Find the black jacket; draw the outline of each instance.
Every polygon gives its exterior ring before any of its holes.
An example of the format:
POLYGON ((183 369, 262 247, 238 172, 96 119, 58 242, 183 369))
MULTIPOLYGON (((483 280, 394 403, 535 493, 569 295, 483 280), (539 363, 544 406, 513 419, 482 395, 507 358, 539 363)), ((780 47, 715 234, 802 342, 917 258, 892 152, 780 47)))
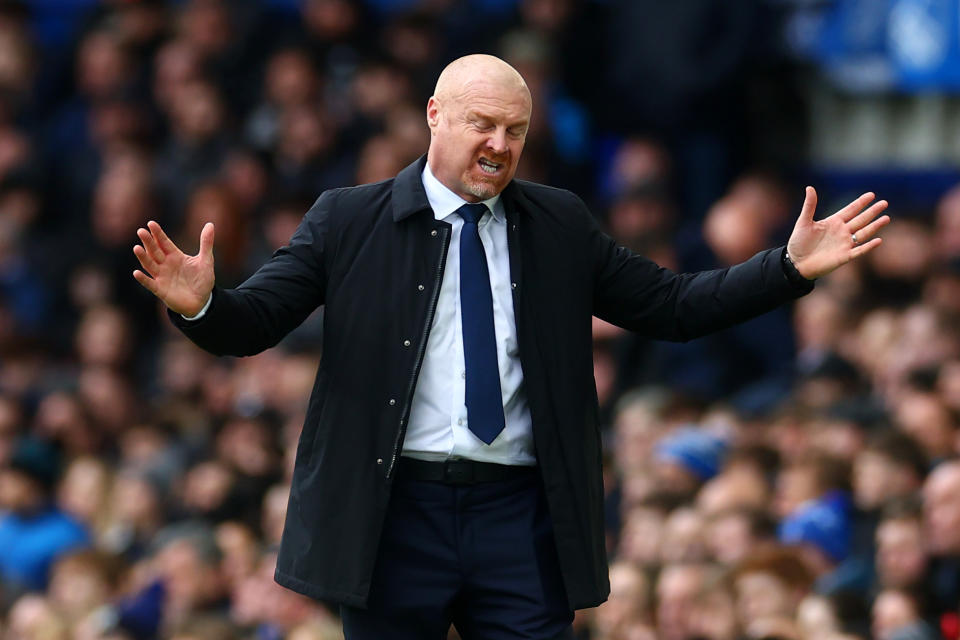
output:
MULTIPOLYGON (((392 179, 375 184, 326 191, 308 212, 287 247, 282 248, 248 280, 234 290, 215 289, 208 313, 195 323, 170 315, 189 338, 213 354, 250 355, 272 347, 319 305, 325 305, 322 356, 299 443, 288 510, 275 578, 281 584, 309 596, 360 606, 365 604, 393 477, 433 316, 451 232, 449 225, 434 219, 420 177, 425 157, 392 179)), ((600 604, 609 593, 602 513, 601 449, 592 358, 591 315, 659 339, 688 340, 758 314, 805 293, 788 282, 780 264, 782 249, 769 250, 729 269, 678 276, 620 247, 602 233, 582 201, 568 191, 516 180, 502 194, 507 216, 510 265, 520 356, 533 424, 536 453, 548 501, 570 607, 581 608, 600 604)))

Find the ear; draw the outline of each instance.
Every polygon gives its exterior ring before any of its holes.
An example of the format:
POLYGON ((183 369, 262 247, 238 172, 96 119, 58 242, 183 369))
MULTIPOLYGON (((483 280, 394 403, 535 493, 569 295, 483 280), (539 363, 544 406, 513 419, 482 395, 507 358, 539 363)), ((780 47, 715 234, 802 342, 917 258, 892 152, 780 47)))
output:
POLYGON ((435 96, 431 96, 427 104, 427 123, 432 133, 439 124, 440 114, 440 106, 435 96))

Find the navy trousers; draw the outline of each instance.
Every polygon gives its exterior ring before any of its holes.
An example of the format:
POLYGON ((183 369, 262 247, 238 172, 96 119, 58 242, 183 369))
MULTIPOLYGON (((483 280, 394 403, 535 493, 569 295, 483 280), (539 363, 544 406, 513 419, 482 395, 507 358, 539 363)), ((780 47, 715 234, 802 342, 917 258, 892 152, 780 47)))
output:
POLYGON ((445 640, 452 623, 464 640, 571 640, 573 613, 569 608, 561 579, 551 523, 538 474, 534 471, 525 477, 467 485, 452 485, 403 478, 402 468, 395 481, 373 575, 367 610, 343 606, 341 612, 346 640, 445 640))

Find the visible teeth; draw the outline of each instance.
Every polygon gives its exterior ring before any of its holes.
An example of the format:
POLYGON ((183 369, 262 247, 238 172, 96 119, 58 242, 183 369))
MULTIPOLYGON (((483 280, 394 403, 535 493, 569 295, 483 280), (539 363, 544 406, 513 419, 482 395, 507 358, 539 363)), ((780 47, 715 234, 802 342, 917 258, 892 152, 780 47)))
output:
POLYGON ((499 169, 499 165, 490 162, 484 159, 480 159, 479 164, 482 170, 487 173, 491 174, 495 173, 499 169))

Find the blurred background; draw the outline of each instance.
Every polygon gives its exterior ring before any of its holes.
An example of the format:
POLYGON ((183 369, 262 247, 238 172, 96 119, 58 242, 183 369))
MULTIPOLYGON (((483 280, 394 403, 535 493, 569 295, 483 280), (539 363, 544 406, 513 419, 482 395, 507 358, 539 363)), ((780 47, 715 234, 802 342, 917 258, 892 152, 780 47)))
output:
POLYGON ((521 70, 534 95, 534 117, 518 176, 577 191, 617 241, 679 271, 730 265, 786 240, 808 183, 818 187, 822 215, 869 189, 890 200, 894 219, 881 249, 826 279, 795 305, 689 345, 659 344, 595 322, 595 374, 605 432, 608 541, 613 592, 607 604, 576 616, 579 640, 956 639, 960 636, 960 105, 960 3, 953 0, 544 0, 0 0, 0 639, 330 640, 341 637, 334 609, 282 589, 272 581, 297 439, 319 357, 321 319, 317 313, 278 347, 252 359, 215 359, 174 332, 154 299, 133 281, 135 228, 156 218, 186 250, 194 251, 203 222, 217 223, 217 283, 237 285, 285 241, 323 189, 388 179, 426 150, 425 102, 443 65, 466 52, 496 53, 521 70))

